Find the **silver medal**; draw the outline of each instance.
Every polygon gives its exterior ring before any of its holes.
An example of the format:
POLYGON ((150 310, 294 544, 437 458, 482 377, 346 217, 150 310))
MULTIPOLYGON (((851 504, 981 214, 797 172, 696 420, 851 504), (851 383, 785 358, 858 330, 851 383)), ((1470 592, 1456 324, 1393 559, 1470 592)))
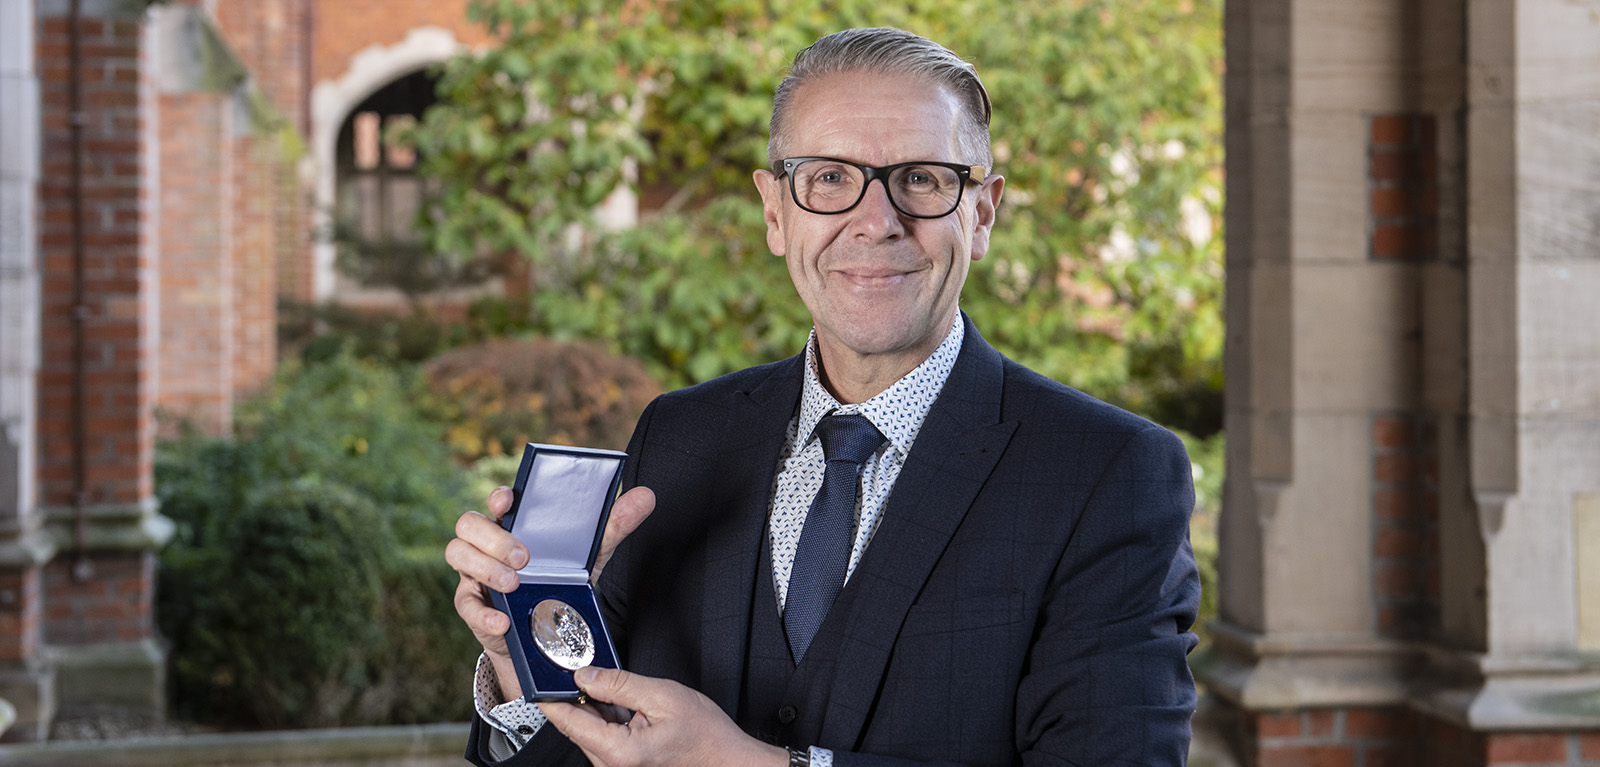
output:
POLYGON ((546 658, 556 665, 570 672, 591 664, 594 658, 594 642, 591 630, 583 616, 569 604, 556 599, 546 599, 535 605, 530 618, 532 633, 537 647, 546 658))

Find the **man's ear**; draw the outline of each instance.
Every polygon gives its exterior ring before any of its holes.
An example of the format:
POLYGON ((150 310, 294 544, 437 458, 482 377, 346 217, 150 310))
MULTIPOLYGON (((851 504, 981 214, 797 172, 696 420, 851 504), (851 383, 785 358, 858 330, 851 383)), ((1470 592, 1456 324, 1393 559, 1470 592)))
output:
POLYGON ((971 250, 971 259, 977 261, 985 256, 989 248, 991 231, 996 218, 998 205, 1002 196, 1004 181, 1004 177, 997 175, 991 175, 986 178, 977 193, 976 217, 971 250))
POLYGON ((773 254, 781 257, 786 255, 786 242, 782 228, 782 208, 785 191, 782 183, 771 171, 759 169, 753 172, 753 179, 762 199, 763 207, 763 217, 766 224, 766 237, 769 248, 773 254))

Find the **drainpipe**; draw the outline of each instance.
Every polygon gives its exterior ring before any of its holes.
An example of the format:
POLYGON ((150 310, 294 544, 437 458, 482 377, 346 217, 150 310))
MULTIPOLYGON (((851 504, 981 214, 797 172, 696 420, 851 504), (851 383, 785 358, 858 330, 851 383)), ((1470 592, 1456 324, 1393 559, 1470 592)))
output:
POLYGON ((71 184, 70 199, 72 238, 72 328, 73 352, 71 384, 72 404, 72 472, 74 515, 74 532, 77 560, 73 569, 74 578, 81 581, 92 578, 94 568, 87 555, 87 513, 88 509, 87 462, 88 439, 86 429, 85 380, 87 361, 85 330, 89 309, 85 302, 85 224, 83 190, 83 133, 87 120, 82 104, 81 79, 80 0, 71 0, 69 8, 69 118, 71 149, 71 184))

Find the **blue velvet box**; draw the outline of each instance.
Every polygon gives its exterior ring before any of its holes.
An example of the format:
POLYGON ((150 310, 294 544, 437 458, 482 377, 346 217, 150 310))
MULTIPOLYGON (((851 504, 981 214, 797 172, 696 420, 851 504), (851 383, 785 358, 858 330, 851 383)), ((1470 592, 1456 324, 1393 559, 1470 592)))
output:
POLYGON ((531 560, 519 573, 520 586, 508 595, 490 589, 494 605, 512 619, 506 640, 526 701, 570 701, 582 698, 571 671, 553 662, 538 647, 531 626, 535 606, 546 599, 557 599, 580 613, 592 634, 594 658, 589 665, 614 668, 620 667, 589 578, 612 504, 617 494, 626 453, 615 451, 529 443, 526 448, 515 480, 513 505, 500 522, 528 548, 531 560))

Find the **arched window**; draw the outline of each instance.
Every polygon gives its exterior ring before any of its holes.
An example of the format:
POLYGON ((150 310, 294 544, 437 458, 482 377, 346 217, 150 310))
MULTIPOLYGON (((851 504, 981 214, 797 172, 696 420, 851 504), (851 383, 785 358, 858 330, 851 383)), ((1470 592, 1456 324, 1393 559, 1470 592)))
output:
POLYGON ((416 173, 417 157, 413 149, 394 140, 394 128, 417 120, 436 101, 435 78, 425 71, 418 71, 391 82, 361 102, 341 124, 336 147, 336 197, 333 234, 341 252, 341 277, 352 277, 363 287, 395 287, 410 296, 417 287, 399 283, 411 267, 404 262, 420 257, 420 243, 415 230, 416 215, 423 198, 423 182, 416 173), (364 263, 374 259, 389 259, 391 265, 364 263))

